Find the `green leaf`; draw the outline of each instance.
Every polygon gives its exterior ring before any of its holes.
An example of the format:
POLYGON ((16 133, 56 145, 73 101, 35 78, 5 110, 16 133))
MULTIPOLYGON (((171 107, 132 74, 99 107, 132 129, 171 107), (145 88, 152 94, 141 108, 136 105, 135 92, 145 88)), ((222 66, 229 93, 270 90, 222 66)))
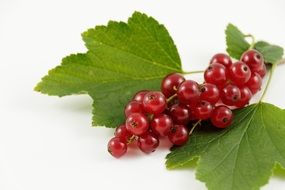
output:
POLYGON ((272 45, 264 41, 260 41, 255 44, 254 49, 255 49, 262 53, 263 56, 266 63, 269 63, 274 64, 278 62, 278 61, 282 59, 283 53, 283 48, 279 46, 275 45, 272 45))
POLYGON ((228 24, 228 25, 225 31, 226 37, 226 39, 227 49, 226 49, 230 56, 236 59, 240 59, 241 55, 247 50, 249 49, 250 45, 245 39, 245 35, 235 26, 232 24, 228 24))
POLYGON ((182 72, 180 59, 175 45, 165 27, 152 18, 138 12, 135 12, 127 23, 110 21, 107 26, 98 26, 87 31, 82 34, 83 39, 88 49, 88 53, 71 55, 63 59, 61 65, 50 71, 34 89, 46 94, 60 96, 88 93, 94 99, 93 110, 93 125, 104 125, 108 127, 115 127, 124 120, 123 110, 126 103, 136 91, 144 89, 159 89, 161 79, 167 74, 173 72, 182 72))
POLYGON ((189 164, 193 159, 199 158, 196 175, 198 179, 206 183, 209 190, 254 190, 258 189, 263 185, 267 183, 275 165, 279 164, 285 167, 285 111, 273 105, 266 103, 258 103, 236 111, 233 123, 229 128, 222 130, 217 130, 210 126, 202 126, 194 133, 185 146, 173 150, 167 157, 166 166, 170 169, 181 167, 189 164))

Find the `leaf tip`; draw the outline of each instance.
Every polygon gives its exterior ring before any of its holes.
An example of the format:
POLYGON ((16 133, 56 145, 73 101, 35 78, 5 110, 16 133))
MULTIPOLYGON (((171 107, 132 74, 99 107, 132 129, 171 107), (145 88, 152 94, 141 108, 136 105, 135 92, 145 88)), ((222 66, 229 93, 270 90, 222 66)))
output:
POLYGON ((41 86, 40 88, 41 84, 40 86, 41 82, 40 82, 32 89, 37 92, 41 92, 41 86))

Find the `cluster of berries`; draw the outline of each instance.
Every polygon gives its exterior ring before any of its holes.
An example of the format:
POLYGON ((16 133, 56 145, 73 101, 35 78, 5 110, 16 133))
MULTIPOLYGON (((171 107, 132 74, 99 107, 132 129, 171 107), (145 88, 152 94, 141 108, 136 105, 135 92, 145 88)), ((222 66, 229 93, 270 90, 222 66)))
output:
POLYGON ((249 102, 253 94, 261 89, 262 79, 266 73, 266 67, 262 55, 255 50, 248 50, 242 56, 240 60, 234 63, 228 55, 224 54, 217 54, 213 56, 208 67, 204 73, 204 84, 199 84, 192 80, 187 80, 181 75, 177 73, 173 73, 166 76, 161 83, 161 92, 144 90, 137 93, 125 108, 125 113, 126 121, 116 129, 115 136, 108 142, 108 151, 115 157, 119 157, 126 153, 128 144, 136 142, 138 147, 145 153, 153 152, 159 146, 159 137, 167 137, 172 144, 179 146, 185 144, 193 130, 189 131, 187 124, 190 122, 197 124, 204 120, 210 120, 213 125, 218 128, 225 128, 231 124, 233 117, 232 109, 246 106, 249 102))

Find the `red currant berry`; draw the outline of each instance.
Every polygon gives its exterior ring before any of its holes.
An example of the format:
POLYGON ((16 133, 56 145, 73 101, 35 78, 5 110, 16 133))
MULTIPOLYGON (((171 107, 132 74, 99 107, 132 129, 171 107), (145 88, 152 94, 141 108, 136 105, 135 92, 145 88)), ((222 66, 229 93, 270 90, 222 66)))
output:
POLYGON ((181 75, 177 73, 173 73, 168 75, 162 80, 161 86, 161 90, 162 92, 167 98, 173 95, 177 92, 179 86, 184 80, 185 82, 185 78, 181 75))
POLYGON ((111 139, 108 144, 108 152, 113 156, 117 158, 118 158, 125 154, 127 150, 127 144, 121 141, 120 139, 121 138, 115 137, 111 139))
POLYGON ((245 85, 246 86, 249 88, 252 93, 253 94, 254 94, 261 89, 262 81, 262 79, 258 73, 252 73, 252 74, 249 80, 245 85))
POLYGON ((249 50, 243 53, 243 55, 241 57, 241 61, 247 64, 251 69, 254 68, 258 68, 262 66, 263 63, 264 65, 264 60, 262 54, 257 51, 252 49, 250 50, 249 50))
POLYGON ((154 152, 159 145, 159 140, 154 134, 150 133, 145 133, 147 134, 144 134, 138 138, 138 143, 137 141, 138 146, 142 152, 143 151, 145 153, 149 153, 154 152))
POLYGON ((249 79, 251 75, 251 71, 249 67, 244 63, 240 61, 239 61, 235 63, 229 68, 229 74, 231 81, 233 81, 236 85, 241 86, 245 84, 249 79))
POLYGON ((189 106, 188 104, 187 109, 188 107, 189 117, 189 121, 199 120, 198 119, 196 116, 195 111, 195 106, 197 105, 193 106, 189 106))
POLYGON ((224 128, 228 127, 231 123, 233 118, 233 114, 232 112, 227 106, 221 105, 222 106, 217 106, 213 111, 211 117, 211 121, 214 126, 218 128, 224 128))
POLYGON ((172 120, 169 116, 165 114, 160 114, 162 115, 155 116, 150 124, 151 128, 155 134, 158 134, 160 136, 167 136, 170 130, 173 125, 173 121, 172 120))
POLYGON ((226 83, 227 79, 226 67, 224 65, 217 63, 213 63, 208 67, 204 73, 204 78, 207 83, 211 83, 216 85, 218 86, 222 86, 226 83))
POLYGON ((266 65, 264 64, 262 64, 262 66, 258 68, 252 68, 252 72, 255 72, 259 74, 261 78, 265 78, 264 77, 266 74, 266 65))
POLYGON ((125 108, 125 115, 127 118, 130 114, 135 113, 144 113, 144 111, 142 103, 141 103, 137 101, 133 101, 129 102, 125 108))
POLYGON ((187 107, 183 105, 179 104, 175 104, 169 109, 169 113, 175 124, 181 124, 186 125, 188 123, 189 119, 189 111, 187 107))
POLYGON ((241 96, 241 94, 240 90, 237 86, 230 84, 227 85, 227 86, 222 89, 221 94, 221 99, 224 104, 231 106, 235 105, 236 102, 240 100, 241 96))
POLYGON ((192 80, 187 80, 183 82, 182 82, 179 87, 177 93, 178 99, 181 103, 185 104, 194 105, 199 101, 200 91, 199 92, 199 87, 198 83, 192 80))
POLYGON ((220 97, 219 89, 218 89, 216 85, 208 83, 207 83, 200 85, 200 92, 201 92, 200 96, 200 100, 204 100, 209 102, 210 103, 214 105, 215 104, 219 101, 220 97))
POLYGON ((143 107, 146 113, 153 114, 157 115, 161 113, 165 110, 167 105, 165 96, 160 92, 156 91, 150 91, 152 92, 148 92, 144 97, 143 102, 143 107))
POLYGON ((144 114, 138 113, 133 113, 127 117, 125 125, 126 125, 127 130, 131 133, 135 135, 141 135, 146 132, 147 132, 148 128, 149 128, 149 124, 147 118, 144 114))
POLYGON ((213 108, 213 107, 209 102, 205 101, 200 101, 202 102, 198 102, 200 103, 196 105, 195 110, 195 115, 197 119, 205 120, 210 118, 213 108))
POLYGON ((176 145, 180 146, 185 144, 187 141, 189 137, 187 128, 183 125, 174 125, 173 129, 172 127, 170 132, 168 136, 168 137, 170 141, 171 142, 175 145, 176 145))
POLYGON ((125 143, 127 143, 131 137, 132 135, 127 129, 125 125, 126 124, 123 124, 118 127, 116 129, 114 134, 116 138, 117 137, 120 138, 121 141, 125 143))
POLYGON ((241 108, 247 105, 249 102, 252 96, 252 93, 248 87, 242 87, 240 88, 241 96, 240 100, 236 102, 235 106, 241 108))
POLYGON ((143 101, 143 99, 145 95, 146 94, 150 91, 148 90, 142 90, 138 92, 134 95, 133 100, 136 101, 137 101, 142 103, 143 101))
POLYGON ((212 58, 210 62, 210 64, 216 63, 220 63, 220 64, 224 65, 224 66, 229 68, 232 64, 232 61, 230 57, 226 54, 222 53, 217 53, 219 54, 215 54, 212 58))

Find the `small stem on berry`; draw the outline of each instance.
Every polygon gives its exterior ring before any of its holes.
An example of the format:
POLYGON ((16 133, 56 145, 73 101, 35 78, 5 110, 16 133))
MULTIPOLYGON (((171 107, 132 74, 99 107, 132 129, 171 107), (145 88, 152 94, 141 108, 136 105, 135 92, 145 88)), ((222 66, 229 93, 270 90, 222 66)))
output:
POLYGON ((175 94, 171 96, 165 101, 169 102, 175 98, 176 96, 177 98, 177 94, 175 94))
POLYGON ((251 38, 251 44, 249 48, 249 49, 253 49, 256 42, 255 37, 253 35, 249 34, 243 36, 246 37, 247 39, 247 37, 251 38))
POLYGON ((270 83, 272 79, 273 73, 275 69, 279 62, 278 60, 278 63, 273 64, 269 71, 269 77, 266 83, 265 89, 264 90, 259 101, 260 103, 264 98, 268 89, 270 83))
POLYGON ((194 71, 184 72, 184 71, 180 74, 186 74, 184 75, 189 74, 194 74, 203 73, 205 71, 201 70, 196 70, 198 71, 194 71))
POLYGON ((190 131, 189 133, 189 137, 190 136, 198 125, 201 125, 201 120, 198 120, 193 126, 190 131))

